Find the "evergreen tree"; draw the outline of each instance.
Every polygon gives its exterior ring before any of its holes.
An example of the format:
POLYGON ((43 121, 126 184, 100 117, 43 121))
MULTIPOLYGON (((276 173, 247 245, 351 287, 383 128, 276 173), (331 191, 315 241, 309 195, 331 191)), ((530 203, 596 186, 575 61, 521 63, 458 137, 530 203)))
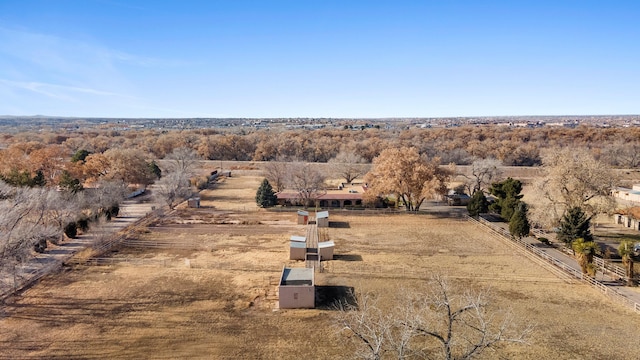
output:
POLYGON ((487 213, 489 208, 488 201, 482 190, 478 190, 473 194, 467 207, 470 216, 475 217, 482 213, 487 213))
POLYGON ((512 236, 519 238, 523 237, 528 236, 530 230, 530 226, 529 222, 527 218, 527 214, 528 210, 526 205, 524 202, 520 202, 516 210, 513 214, 509 222, 509 230, 512 236))
POLYGON ((69 172, 65 170, 62 173, 60 177, 59 184, 60 188, 64 190, 72 193, 76 193, 83 190, 83 186, 78 179, 73 178, 69 172))
POLYGON ((71 158, 71 162, 76 163, 74 162, 80 162, 84 163, 87 156, 91 154, 92 153, 84 149, 80 149, 75 152, 71 158))
POLYGON ((152 161, 147 164, 150 172, 158 179, 160 179, 162 175, 162 171, 158 166, 155 161, 152 161))
POLYGON ((42 187, 46 185, 46 180, 44 175, 42 171, 40 170, 38 170, 32 180, 32 184, 33 186, 42 187))
POLYGON ((572 207, 566 212, 561 220, 557 238, 567 244, 571 244, 575 239, 582 238, 585 242, 589 242, 593 240, 593 237, 589 230, 590 226, 590 218, 587 217, 583 210, 579 207, 572 207))
POLYGON ((256 202, 260 207, 265 208, 274 206, 277 202, 277 197, 271 185, 267 179, 264 179, 256 193, 256 202))
POLYGON ((16 168, 13 168, 9 173, 0 175, 0 179, 10 185, 21 187, 27 186, 32 187, 33 185, 33 180, 28 170, 20 171, 16 168))
POLYGON ((510 221, 513 214, 519 205, 520 199, 524 196, 519 193, 522 191, 522 183, 518 180, 509 177, 504 181, 492 184, 489 192, 497 198, 495 202, 490 206, 490 210, 501 215, 505 221, 510 221))

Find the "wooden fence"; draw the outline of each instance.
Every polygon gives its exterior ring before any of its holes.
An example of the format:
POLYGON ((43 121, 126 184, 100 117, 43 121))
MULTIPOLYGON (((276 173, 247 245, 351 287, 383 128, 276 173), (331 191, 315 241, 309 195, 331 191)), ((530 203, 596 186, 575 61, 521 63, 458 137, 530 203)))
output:
MULTIPOLYGON (((507 243, 512 244, 524 254, 531 259, 533 255, 545 263, 554 266, 551 268, 545 264, 545 268, 550 269, 556 268, 576 279, 580 280, 589 284, 611 298, 631 308, 636 312, 640 313, 640 304, 631 300, 613 288, 606 285, 594 278, 586 275, 572 267, 553 257, 536 247, 512 236, 507 230, 500 227, 493 226, 489 221, 481 218, 478 220, 468 216, 469 220, 474 222, 496 235, 507 243)), ((605 270, 604 265, 601 269, 605 270)), ((558 274, 557 270, 553 272, 558 274)))

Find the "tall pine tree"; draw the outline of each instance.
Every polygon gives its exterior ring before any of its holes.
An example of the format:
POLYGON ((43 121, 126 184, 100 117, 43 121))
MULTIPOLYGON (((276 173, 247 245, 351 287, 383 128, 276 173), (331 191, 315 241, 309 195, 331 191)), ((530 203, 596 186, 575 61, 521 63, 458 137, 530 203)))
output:
POLYGON ((529 235, 530 229, 530 225, 527 216, 527 212, 528 210, 526 205, 524 202, 520 202, 517 208, 513 214, 509 222, 509 230, 512 236, 519 238, 524 237, 529 235))
POLYGON ((560 222, 559 230, 557 235, 557 239, 562 241, 566 244, 571 244, 575 239, 582 238, 585 242, 589 242, 593 240, 593 236, 590 232, 590 218, 587 217, 583 210, 579 207, 571 207, 564 215, 560 222))
POLYGON ((267 179, 264 179, 257 191, 256 196, 256 201, 259 206, 263 208, 271 207, 277 204, 277 197, 271 185, 267 179))
POLYGON ((490 205, 490 210, 501 215, 504 220, 508 222, 517 208, 523 195, 519 193, 522 191, 522 183, 518 180, 509 177, 505 180, 501 182, 493 183, 490 189, 490 193, 496 197, 496 201, 490 205))

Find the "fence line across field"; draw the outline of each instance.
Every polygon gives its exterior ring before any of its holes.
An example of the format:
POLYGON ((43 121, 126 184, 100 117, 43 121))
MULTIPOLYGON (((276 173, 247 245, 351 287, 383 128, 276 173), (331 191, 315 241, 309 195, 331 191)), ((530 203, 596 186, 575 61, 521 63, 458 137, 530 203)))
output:
MULTIPOLYGON (((556 259, 530 244, 523 241, 510 235, 510 233, 501 227, 492 226, 490 222, 481 218, 478 220, 468 216, 469 221, 473 221, 484 228, 489 230, 500 239, 513 245, 529 258, 534 255, 546 263, 553 265, 553 267, 545 266, 548 269, 555 267, 574 278, 582 281, 590 285, 609 297, 629 307, 640 314, 640 304, 628 298, 614 289, 606 285, 594 278, 586 275, 581 272, 557 259, 556 259)), ((602 270, 618 274, 608 269, 603 262, 603 266, 599 267, 602 270)))

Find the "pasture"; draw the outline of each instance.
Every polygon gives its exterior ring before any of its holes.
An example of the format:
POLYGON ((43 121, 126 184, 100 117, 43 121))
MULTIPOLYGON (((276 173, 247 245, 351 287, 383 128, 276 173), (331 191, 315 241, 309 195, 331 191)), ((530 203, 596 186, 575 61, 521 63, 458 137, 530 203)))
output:
MULTIPOLYGON (((261 178, 253 175, 234 176, 201 193, 203 207, 196 209, 181 207, 148 225, 131 231, 125 244, 90 262, 68 266, 7 301, 0 309, 0 354, 5 358, 124 359, 139 358, 252 359, 353 359, 354 347, 336 325, 337 312, 331 308, 331 292, 326 290, 318 310, 278 310, 275 288, 283 265, 304 266, 288 259, 289 235, 304 235, 304 227, 296 224, 295 212, 258 209, 253 198, 261 178)), ((324 272, 316 274, 316 283, 328 289, 348 288, 387 295, 420 285, 434 273, 446 275, 456 284, 464 287, 491 288, 493 310, 511 308, 519 322, 536 324, 529 346, 515 345, 484 353, 483 358, 552 359, 612 358, 635 359, 640 356, 640 316, 610 300, 586 285, 560 279, 513 250, 481 228, 461 218, 450 218, 424 214, 395 214, 360 211, 331 211, 331 227, 323 235, 336 242, 336 259, 325 263, 324 272)))

